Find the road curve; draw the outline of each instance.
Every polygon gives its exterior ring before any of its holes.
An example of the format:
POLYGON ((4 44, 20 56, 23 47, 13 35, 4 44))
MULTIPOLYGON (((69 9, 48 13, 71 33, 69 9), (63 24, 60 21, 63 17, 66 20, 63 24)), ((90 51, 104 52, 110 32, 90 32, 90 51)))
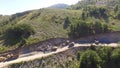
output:
MULTIPOLYGON (((65 51, 69 49, 67 45, 66 47, 56 49, 58 50, 54 52, 46 53, 38 52, 32 55, 24 56, 26 57, 21 57, 17 59, 9 61, 3 62, 0 63, 0 68, 4 68, 11 64, 18 63, 23 61, 27 61, 34 60, 35 59, 44 57, 54 54, 65 51)), ((92 44, 75 44, 74 47, 86 46, 90 46, 92 44)), ((116 43, 112 43, 110 44, 106 45, 108 44, 104 45, 102 46, 105 46, 117 47, 117 44, 116 43)))

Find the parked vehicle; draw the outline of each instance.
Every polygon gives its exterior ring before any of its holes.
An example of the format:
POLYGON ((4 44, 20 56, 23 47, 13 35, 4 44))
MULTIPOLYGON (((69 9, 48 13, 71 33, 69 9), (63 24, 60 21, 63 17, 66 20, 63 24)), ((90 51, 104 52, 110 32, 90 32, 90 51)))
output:
POLYGON ((68 39, 66 42, 66 45, 69 45, 70 41, 68 39))
POLYGON ((71 43, 70 43, 68 47, 70 47, 68 48, 74 47, 74 42, 73 42, 71 43))
POLYGON ((5 57, 10 58, 12 58, 14 55, 13 54, 9 54, 5 57))
POLYGON ((95 44, 98 45, 99 43, 99 41, 97 40, 95 40, 95 44))
POLYGON ((0 62, 5 62, 7 58, 5 57, 0 57, 0 62))
POLYGON ((55 46, 50 50, 55 51, 59 48, 55 46))

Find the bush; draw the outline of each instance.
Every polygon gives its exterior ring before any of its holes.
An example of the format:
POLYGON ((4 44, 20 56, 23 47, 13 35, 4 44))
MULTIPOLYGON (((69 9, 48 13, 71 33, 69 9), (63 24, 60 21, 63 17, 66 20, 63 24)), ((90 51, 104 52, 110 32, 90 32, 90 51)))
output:
POLYGON ((96 52, 91 50, 86 50, 88 51, 85 51, 82 55, 80 59, 80 67, 78 68, 102 68, 100 66, 101 60, 97 53, 96 52))
POLYGON ((35 33, 35 30, 28 24, 19 24, 12 26, 7 29, 4 35, 5 38, 5 42, 9 43, 7 42, 13 42, 14 41, 16 43, 23 41, 25 42, 25 38, 26 39, 31 35, 35 33))
POLYGON ((31 35, 35 33, 34 29, 29 25, 27 24, 19 24, 17 25, 16 25, 12 27, 11 27, 6 31, 6 35, 7 33, 9 37, 16 38, 27 38, 31 35))

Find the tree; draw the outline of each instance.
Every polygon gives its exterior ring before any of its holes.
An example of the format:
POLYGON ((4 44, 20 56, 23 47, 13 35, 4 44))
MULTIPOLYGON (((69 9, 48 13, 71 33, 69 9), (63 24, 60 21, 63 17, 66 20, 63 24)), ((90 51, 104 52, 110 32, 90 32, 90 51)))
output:
POLYGON ((120 20, 120 12, 119 10, 116 14, 116 18, 120 20))
POLYGON ((64 29, 67 29, 71 22, 70 23, 69 17, 66 17, 64 23, 64 27, 63 25, 64 29))
POLYGON ((82 12, 82 19, 85 20, 86 19, 85 12, 82 12))
POLYGON ((102 31, 103 33, 111 31, 108 26, 107 24, 103 24, 102 27, 102 31))
POLYGON ((120 7, 118 4, 116 6, 115 4, 114 11, 115 13, 118 12, 118 11, 120 7))
POLYGON ((87 23, 83 21, 82 21, 78 23, 76 23, 71 25, 70 30, 70 34, 73 38, 77 38, 88 35, 89 31, 89 27, 88 23, 87 23))
POLYGON ((111 64, 111 58, 112 48, 110 47, 101 47, 97 49, 97 52, 100 57, 101 57, 102 61, 102 66, 101 64, 102 68, 110 68, 111 64))
POLYGON ((77 60, 79 61, 80 60, 81 52, 79 50, 77 53, 77 60))
POLYGON ((70 36, 70 37, 75 38, 77 38, 89 35, 93 35, 103 33, 110 31, 110 30, 107 24, 103 23, 99 22, 101 21, 97 21, 94 23, 87 23, 83 21, 80 21, 82 22, 72 24, 70 27, 70 34, 69 32, 70 36))
POLYGON ((96 52, 91 50, 86 50, 88 51, 85 51, 82 55, 80 59, 80 64, 79 68, 101 68, 100 63, 101 63, 101 59, 100 58, 96 52))
POLYGON ((113 67, 111 68, 120 68, 120 48, 115 49, 112 53, 112 59, 113 67))
POLYGON ((100 8, 96 7, 90 7, 89 14, 92 18, 93 17, 100 19, 101 18, 105 19, 108 18, 108 13, 107 9, 103 7, 98 7, 100 8))
POLYGON ((94 28, 96 34, 101 33, 102 33, 102 24, 100 22, 96 21, 94 24, 93 28, 94 28))
POLYGON ((9 28, 8 29, 6 32, 7 33, 9 37, 14 38, 27 38, 31 35, 35 33, 34 29, 29 25, 27 24, 18 24, 14 26, 9 28))

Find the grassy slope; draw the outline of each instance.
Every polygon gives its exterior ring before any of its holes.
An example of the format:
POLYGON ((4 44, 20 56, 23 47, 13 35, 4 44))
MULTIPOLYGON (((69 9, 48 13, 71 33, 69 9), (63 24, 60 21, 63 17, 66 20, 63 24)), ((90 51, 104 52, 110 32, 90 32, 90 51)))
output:
POLYGON ((80 11, 74 10, 68 10, 62 9, 64 10, 54 9, 42 9, 34 11, 29 14, 24 18, 17 22, 18 23, 28 23, 32 25, 35 29, 36 30, 36 34, 32 37, 37 38, 40 40, 43 40, 48 38, 59 37, 67 37, 67 30, 63 29, 64 20, 68 15, 68 17, 72 17, 80 15, 80 11))

